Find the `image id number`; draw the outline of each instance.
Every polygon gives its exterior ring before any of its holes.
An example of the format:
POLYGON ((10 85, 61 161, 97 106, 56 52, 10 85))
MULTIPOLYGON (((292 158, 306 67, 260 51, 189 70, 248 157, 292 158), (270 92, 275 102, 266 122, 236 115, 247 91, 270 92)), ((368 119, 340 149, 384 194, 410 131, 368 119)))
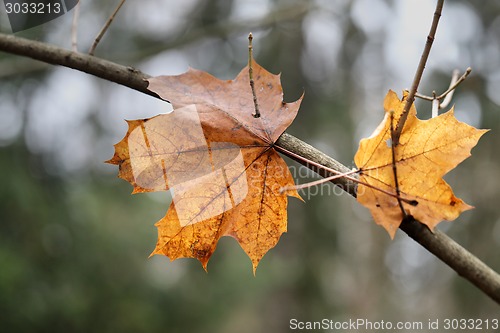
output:
POLYGON ((38 3, 34 2, 14 3, 6 2, 5 6, 7 14, 59 14, 61 11, 61 5, 59 2, 51 3, 38 3))
POLYGON ((500 327, 498 319, 445 319, 443 325, 444 323, 443 329, 448 330, 456 330, 458 329, 463 330, 467 329, 468 330, 484 330, 482 329, 488 330, 492 329, 495 330, 500 327))

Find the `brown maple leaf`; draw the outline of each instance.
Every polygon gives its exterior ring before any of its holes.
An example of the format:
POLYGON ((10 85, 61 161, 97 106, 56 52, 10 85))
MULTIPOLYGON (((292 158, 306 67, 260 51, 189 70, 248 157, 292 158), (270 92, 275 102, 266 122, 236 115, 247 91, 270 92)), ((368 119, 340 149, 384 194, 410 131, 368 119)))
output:
MULTIPOLYGON (((432 229, 443 220, 453 221, 464 211, 474 208, 453 195, 452 188, 441 178, 470 155, 470 151, 477 143, 479 139, 487 130, 479 130, 457 120, 452 110, 431 119, 423 121, 416 118, 416 108, 412 105, 400 136, 399 143, 394 150, 400 200, 405 212, 432 229)), ((401 116, 405 104, 404 97, 401 102, 394 91, 389 91, 384 101, 385 117, 371 137, 361 140, 359 149, 355 156, 355 162, 360 171, 360 181, 357 194, 358 201, 369 209, 376 223, 383 226, 393 238, 403 219, 403 213, 398 202, 393 169, 393 161, 390 141, 391 137, 391 119, 393 129, 401 116), (376 189, 382 189, 384 193, 376 189)))
POLYGON ((220 80, 205 72, 192 69, 178 76, 161 76, 149 79, 149 89, 173 105, 175 111, 148 119, 129 121, 129 129, 123 140, 115 145, 115 156, 107 162, 119 165, 119 177, 129 181, 134 187, 134 193, 173 189, 173 200, 164 218, 156 223, 158 230, 158 242, 152 254, 164 254, 172 260, 183 257, 197 258, 206 270, 208 261, 222 236, 233 236, 252 260, 254 272, 259 262, 268 250, 276 245, 281 235, 287 228, 287 194, 300 198, 295 190, 282 194, 280 188, 294 185, 293 179, 285 162, 274 149, 274 143, 295 118, 302 99, 292 103, 284 103, 279 75, 273 75, 252 60, 253 75, 261 116, 256 118, 251 115, 255 112, 247 65, 232 82, 220 80))

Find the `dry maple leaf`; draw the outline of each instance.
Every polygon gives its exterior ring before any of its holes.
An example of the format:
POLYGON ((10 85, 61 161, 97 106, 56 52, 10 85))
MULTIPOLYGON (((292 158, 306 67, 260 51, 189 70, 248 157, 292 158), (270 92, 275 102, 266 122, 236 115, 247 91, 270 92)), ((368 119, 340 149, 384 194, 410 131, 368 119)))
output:
MULTIPOLYGON (((452 188, 441 178, 470 155, 470 151, 477 143, 479 139, 487 130, 479 130, 457 120, 454 115, 453 109, 434 118, 423 121, 416 118, 416 108, 412 105, 400 136, 399 143, 395 148, 395 162, 402 206, 406 213, 427 226, 432 230, 442 220, 455 220, 461 212, 474 208, 453 195, 452 188)), ((385 117, 371 137, 361 140, 359 149, 355 156, 355 162, 360 172, 360 182, 357 194, 358 201, 369 209, 376 223, 383 226, 393 238, 404 217, 396 197, 396 192, 390 143, 391 135, 391 118, 395 127, 404 108, 406 93, 401 102, 394 91, 389 91, 384 101, 385 117), (376 189, 380 189, 395 195, 393 197, 376 189), (369 183, 370 187, 364 185, 369 183)))
POLYGON ((293 179, 285 162, 274 149, 274 143, 295 118, 302 99, 292 103, 284 103, 279 75, 272 75, 252 60, 256 94, 261 114, 259 118, 252 117, 254 106, 247 65, 232 82, 220 80, 207 73, 192 69, 178 76, 161 76, 149 79, 149 89, 173 105, 175 111, 148 119, 129 121, 129 129, 123 140, 115 145, 115 156, 107 162, 119 165, 119 177, 129 181, 134 187, 134 193, 166 190, 171 189, 173 193, 173 200, 164 218, 156 223, 158 230, 158 242, 152 254, 164 254, 172 260, 183 257, 197 258, 205 268, 221 236, 233 236, 252 260, 254 272, 260 260, 268 250, 276 245, 281 235, 287 228, 287 194, 300 198, 295 190, 282 194, 280 188, 294 185, 293 179))

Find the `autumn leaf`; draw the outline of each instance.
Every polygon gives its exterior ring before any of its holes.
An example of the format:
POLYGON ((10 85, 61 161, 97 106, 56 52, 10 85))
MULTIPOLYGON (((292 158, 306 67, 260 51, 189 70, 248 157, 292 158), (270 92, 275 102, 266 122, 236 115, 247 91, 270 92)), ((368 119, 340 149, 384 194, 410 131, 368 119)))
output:
POLYGON ((287 231, 287 194, 300 198, 296 191, 280 192, 281 188, 295 185, 285 161, 279 156, 274 147, 274 143, 290 124, 296 116, 301 100, 291 103, 283 103, 283 95, 279 76, 270 73, 253 61, 252 65, 257 99, 259 104, 261 116, 257 118, 251 115, 255 112, 247 65, 232 82, 220 80, 205 72, 193 69, 178 76, 161 76, 149 79, 149 89, 173 105, 175 111, 148 119, 129 121, 129 129, 123 140, 115 145, 115 156, 107 162, 119 165, 119 176, 134 185, 133 193, 169 190, 173 192, 172 202, 164 218, 157 222, 158 238, 156 247, 152 254, 164 254, 172 260, 184 257, 197 258, 205 268, 221 237, 230 236, 236 239, 252 261, 254 272, 259 262, 268 250, 276 245, 282 233, 287 231))
MULTIPOLYGON (((462 212, 474 208, 455 196, 451 188, 442 178, 447 173, 469 156, 471 150, 477 143, 479 139, 487 130, 479 130, 455 119, 453 108, 447 112, 429 120, 419 120, 416 116, 416 108, 412 105, 400 136, 399 143, 394 149, 399 191, 402 205, 406 213, 427 226, 432 230, 442 220, 455 220, 462 212)), ((391 118, 394 129, 404 109, 406 93, 401 102, 394 91, 389 91, 384 101, 385 117, 371 137, 361 140, 359 149, 355 156, 355 162, 360 171, 360 181, 357 194, 358 201, 369 209, 376 223, 383 226, 393 238, 404 217, 398 202, 394 177, 392 151, 390 146, 391 132, 391 118)))

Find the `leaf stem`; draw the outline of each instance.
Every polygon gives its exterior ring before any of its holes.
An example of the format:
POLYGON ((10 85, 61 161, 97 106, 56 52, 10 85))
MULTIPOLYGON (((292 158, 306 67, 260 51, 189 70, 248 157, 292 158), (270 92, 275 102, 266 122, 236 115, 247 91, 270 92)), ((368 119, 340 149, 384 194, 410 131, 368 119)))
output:
MULTIPOLYGON (((333 169, 321 164, 303 157, 278 145, 274 145, 274 148, 289 157, 300 162, 304 162, 307 167, 311 168, 310 165, 314 166, 317 169, 313 171, 323 170, 333 175, 328 176, 324 176, 325 179, 297 186, 296 185, 296 189, 304 188, 320 184, 324 182, 329 181, 333 182, 338 179, 346 179, 357 184, 360 184, 395 198, 398 199, 398 202, 403 201, 409 204, 414 206, 418 204, 418 202, 414 200, 410 200, 402 197, 398 194, 400 193, 395 194, 365 182, 356 177, 350 176, 352 174, 357 174, 363 171, 360 169, 356 169, 343 172, 333 169)), ((288 190, 293 188, 284 188, 284 190, 288 190)))
POLYGON ((422 55, 414 77, 412 85, 408 95, 406 99, 406 103, 403 110, 402 114, 394 131, 393 136, 393 140, 392 144, 396 147, 399 143, 399 139, 403 128, 409 113, 410 108, 413 103, 415 99, 415 95, 418 89, 425 67, 435 36, 437 28, 441 14, 444 2, 444 0, 437 0, 437 3, 432 23, 422 55))
MULTIPOLYGON (((337 174, 329 177, 323 178, 322 178, 318 180, 303 184, 291 186, 287 186, 283 187, 280 189, 280 193, 283 193, 290 190, 298 190, 308 188, 328 182, 332 182, 333 180, 348 176, 359 172, 359 170, 351 170, 351 171, 344 173, 337 174)), ((360 180, 355 180, 358 181, 360 180)))
POLYGON ((253 99, 255 112, 256 113, 252 114, 254 118, 259 118, 260 114, 259 107, 255 90, 255 85, 253 77, 253 64, 252 66, 253 58, 253 48, 252 44, 253 36, 251 32, 250 32, 248 36, 249 43, 248 46, 248 58, 249 78, 253 99))

